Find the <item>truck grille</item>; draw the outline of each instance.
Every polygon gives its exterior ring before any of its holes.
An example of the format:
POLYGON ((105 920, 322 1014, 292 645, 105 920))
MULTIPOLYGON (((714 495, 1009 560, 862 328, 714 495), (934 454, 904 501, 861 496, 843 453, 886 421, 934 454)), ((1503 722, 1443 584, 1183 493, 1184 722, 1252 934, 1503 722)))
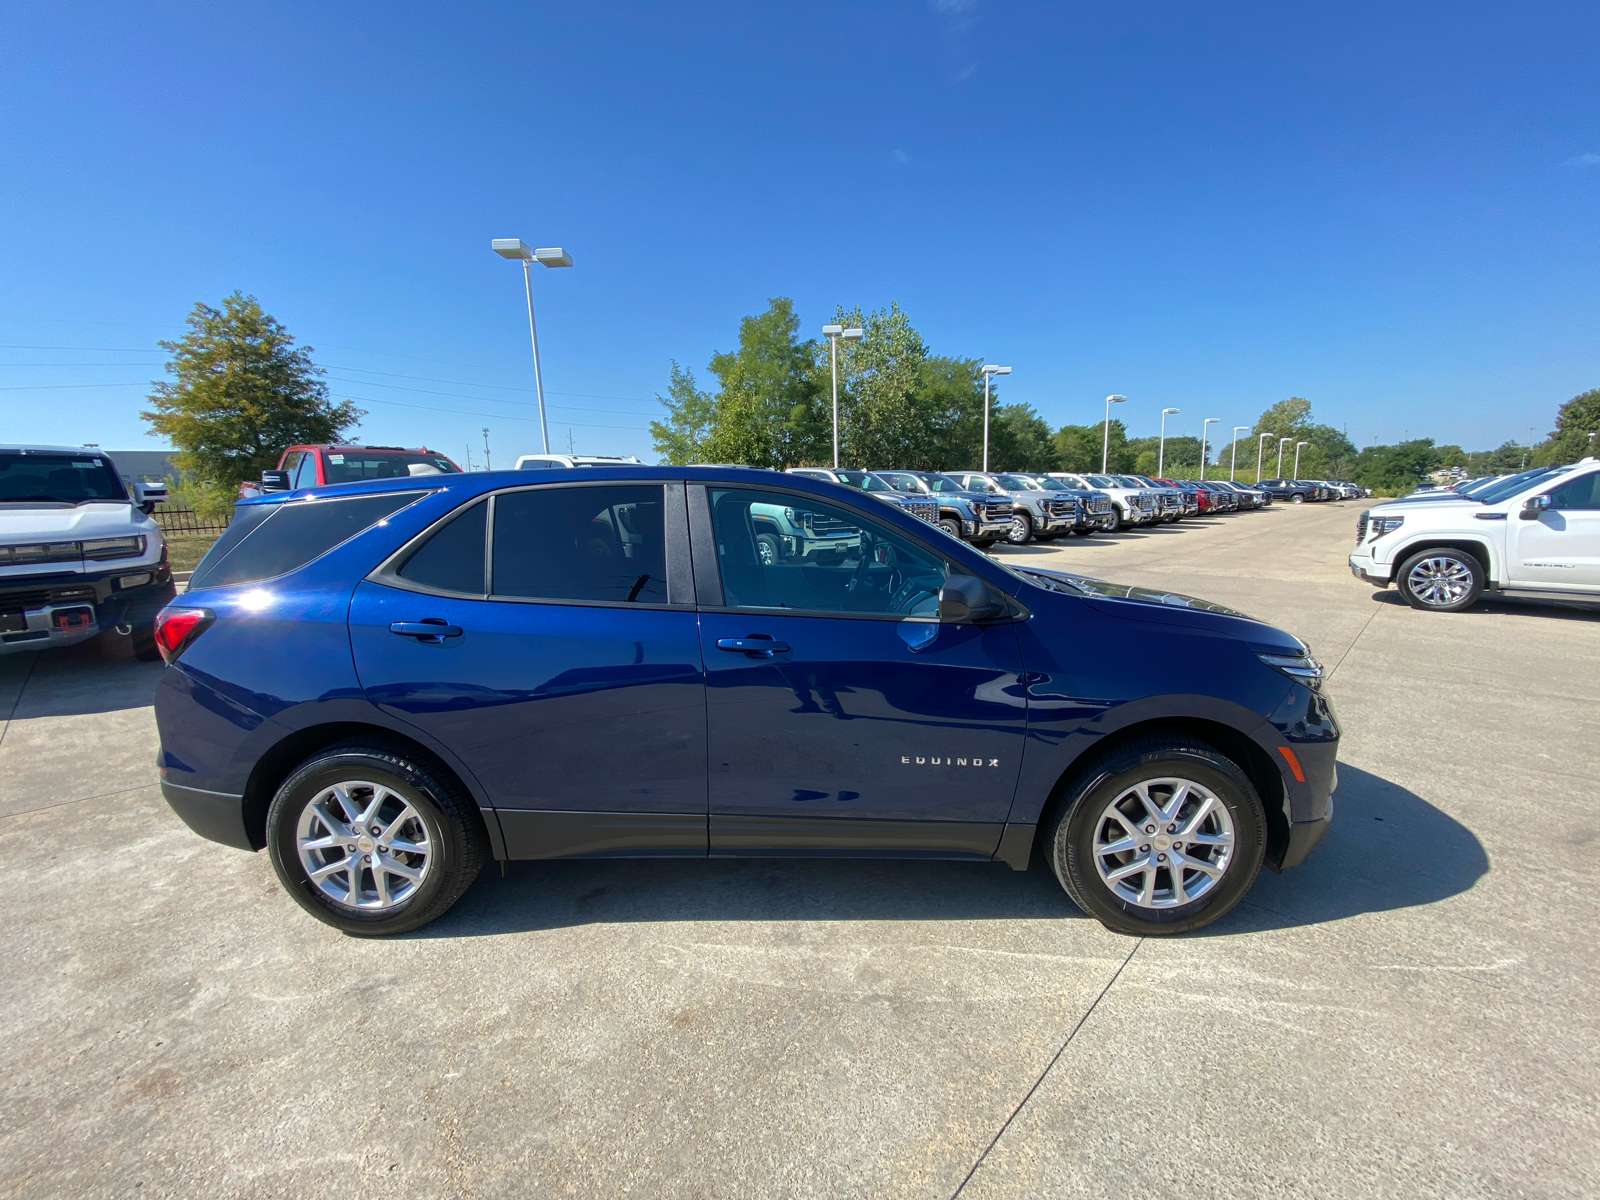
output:
POLYGON ((1013 504, 1009 501, 990 501, 984 503, 981 507, 984 522, 991 523, 1009 521, 1013 514, 1013 504))
POLYGON ((1089 501, 1090 511, 1097 514, 1105 514, 1110 512, 1113 507, 1109 498, 1101 497, 1095 497, 1089 501))
POLYGON ((1363 511, 1358 518, 1357 527, 1357 536, 1356 541, 1359 546, 1365 539, 1367 534, 1369 521, 1369 512, 1363 511))
POLYGON ((1069 499, 1052 499, 1049 503, 1051 515, 1057 517, 1073 516, 1075 512, 1075 502, 1069 499))
POLYGON ((49 589, 41 588, 0 591, 0 612, 17 612, 40 609, 52 603, 91 602, 95 601, 95 588, 91 585, 80 585, 49 589))
POLYGON ((824 538, 844 536, 857 533, 858 529, 839 518, 823 513, 809 513, 807 527, 815 536, 824 538))
POLYGON ((937 504, 929 500, 913 499, 902 501, 903 506, 907 512, 927 522, 936 524, 938 520, 937 504))

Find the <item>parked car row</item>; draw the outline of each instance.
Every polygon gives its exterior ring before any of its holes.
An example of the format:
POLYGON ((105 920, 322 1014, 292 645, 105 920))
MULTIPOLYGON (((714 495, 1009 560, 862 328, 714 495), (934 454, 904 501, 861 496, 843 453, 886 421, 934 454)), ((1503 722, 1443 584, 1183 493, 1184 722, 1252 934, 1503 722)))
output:
POLYGON ((1298 504, 1310 501, 1321 501, 1355 499, 1372 495, 1371 490, 1346 481, 1306 480, 1281 478, 1262 481, 1255 486, 1267 491, 1275 498, 1298 504))

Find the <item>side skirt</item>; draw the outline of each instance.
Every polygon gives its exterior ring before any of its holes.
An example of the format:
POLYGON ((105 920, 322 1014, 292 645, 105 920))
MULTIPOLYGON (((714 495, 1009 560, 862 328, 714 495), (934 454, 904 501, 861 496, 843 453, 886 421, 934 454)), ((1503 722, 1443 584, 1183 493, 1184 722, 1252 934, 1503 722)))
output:
POLYGON ((507 860, 525 860, 576 857, 705 857, 708 851, 707 814, 681 814, 497 809, 504 837, 507 860))
POLYGON ((710 818, 710 855, 715 856, 782 856, 939 857, 993 859, 1005 826, 991 823, 908 821, 798 817, 772 817, 714 814, 710 818))

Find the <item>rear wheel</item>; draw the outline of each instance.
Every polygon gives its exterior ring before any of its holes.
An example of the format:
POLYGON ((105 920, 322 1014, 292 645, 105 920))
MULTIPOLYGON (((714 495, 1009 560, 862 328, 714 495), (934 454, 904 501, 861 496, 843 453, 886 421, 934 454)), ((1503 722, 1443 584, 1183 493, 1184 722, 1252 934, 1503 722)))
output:
POLYGON ((1290 501, 1295 504, 1301 504, 1305 502, 1306 496, 1302 493, 1296 492, 1291 495, 1290 501))
POLYGON ((1423 551, 1411 556, 1402 564, 1396 577, 1397 589, 1408 604, 1416 608, 1436 612, 1455 612, 1471 607, 1480 598, 1485 582, 1484 570, 1477 558, 1463 551, 1443 548, 1423 551))
POLYGON ((1109 929, 1138 936, 1181 934, 1203 927, 1227 914, 1251 888, 1264 858, 1266 824, 1261 802, 1250 780, 1237 764, 1205 743, 1187 738, 1142 740, 1111 752, 1086 773, 1063 805, 1046 844, 1053 870, 1075 903, 1109 929))
POLYGON ((324 750, 301 765, 280 787, 267 813, 267 846, 280 883, 299 904, 319 920, 353 935, 374 936, 402 933, 421 927, 449 910, 477 875, 487 854, 487 834, 477 808, 454 781, 400 752, 369 744, 346 743, 324 750))

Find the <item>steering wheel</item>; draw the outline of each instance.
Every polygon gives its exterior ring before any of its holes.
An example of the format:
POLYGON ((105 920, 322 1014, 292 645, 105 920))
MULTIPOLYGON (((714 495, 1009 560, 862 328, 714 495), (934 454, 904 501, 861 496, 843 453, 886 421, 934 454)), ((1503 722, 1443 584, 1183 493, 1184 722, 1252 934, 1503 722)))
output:
POLYGON ((872 555, 864 554, 845 589, 848 593, 856 593, 870 587, 878 588, 891 596, 895 596, 904 585, 904 576, 898 565, 891 565, 889 575, 885 585, 875 585, 870 579, 870 569, 875 563, 872 555))

